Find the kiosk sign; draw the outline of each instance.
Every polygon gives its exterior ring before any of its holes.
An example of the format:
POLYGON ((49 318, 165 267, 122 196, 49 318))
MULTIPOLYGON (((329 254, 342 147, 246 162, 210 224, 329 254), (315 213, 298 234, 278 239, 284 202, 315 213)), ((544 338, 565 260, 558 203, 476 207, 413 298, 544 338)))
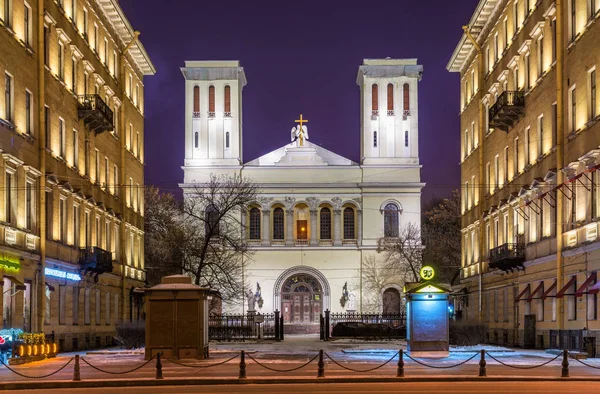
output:
POLYGON ((434 269, 430 266, 423 266, 420 271, 420 277, 424 280, 430 280, 434 278, 435 273, 434 269))

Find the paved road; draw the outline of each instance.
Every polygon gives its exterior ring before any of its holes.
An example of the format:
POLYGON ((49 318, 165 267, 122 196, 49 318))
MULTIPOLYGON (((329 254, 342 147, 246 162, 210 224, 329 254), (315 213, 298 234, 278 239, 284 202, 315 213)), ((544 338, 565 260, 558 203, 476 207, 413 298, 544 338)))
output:
MULTIPOLYGON (((445 383, 425 382, 423 383, 372 383, 368 384, 348 383, 313 384, 255 385, 192 386, 178 387, 169 386, 155 387, 126 388, 128 394, 159 394, 192 393, 238 393, 242 394, 263 393, 297 393, 301 392, 306 394, 317 393, 343 394, 352 393, 492 393, 592 393, 597 391, 597 382, 471 382, 445 383)), ((125 388, 87 388, 80 389, 27 390, 28 392, 52 394, 56 393, 85 394, 115 393, 122 392, 125 388)), ((23 393, 23 391, 6 391, 14 393, 23 393)))

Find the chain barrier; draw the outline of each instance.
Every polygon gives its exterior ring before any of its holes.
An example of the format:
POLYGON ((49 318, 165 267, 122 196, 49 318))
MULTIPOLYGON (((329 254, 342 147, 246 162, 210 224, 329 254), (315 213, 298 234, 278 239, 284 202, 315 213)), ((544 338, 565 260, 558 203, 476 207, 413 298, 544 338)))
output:
POLYGON ((295 367, 288 369, 280 369, 282 370, 272 368, 260 362, 250 355, 246 353, 245 355, 257 364, 262 367, 268 370, 275 372, 292 372, 300 369, 305 367, 314 361, 319 356, 318 354, 311 359, 307 362, 297 367, 295 367))
POLYGON ((487 355, 492 359, 502 365, 508 367, 516 369, 532 369, 544 366, 554 361, 560 357, 563 355, 559 354, 555 357, 551 359, 550 360, 538 365, 528 366, 511 365, 501 361, 495 357, 491 355, 488 351, 486 351, 487 355))
POLYGON ((569 354, 569 358, 571 358, 577 361, 583 365, 587 367, 588 367, 595 369, 599 369, 600 371, 600 367, 591 365, 585 362, 584 362, 577 358, 569 354))
POLYGON ((361 373, 370 372, 381 368, 389 363, 397 356, 398 356, 399 352, 396 352, 391 358, 384 363, 378 366, 364 370, 360 370, 347 367, 341 364, 332 358, 329 354, 325 353, 325 354, 329 360, 330 360, 335 364, 344 369, 354 372, 361 373))
POLYGON ((406 357, 419 364, 426 367, 438 369, 448 369, 457 367, 462 365, 470 361, 481 353, 478 352, 474 354, 470 358, 459 363, 454 365, 448 366, 436 366, 424 363, 410 356, 409 354, 405 353, 406 357))
POLYGON ((153 356, 153 357, 139 366, 127 371, 117 371, 119 372, 105 370, 93 365, 84 358, 83 357, 79 358, 86 364, 92 368, 100 372, 115 375, 120 375, 125 374, 136 371, 149 364, 156 356, 153 356))
POLYGON ((11 368, 0 358, 0 362, 9 370, 14 373, 22 377, 32 379, 40 379, 49 377, 54 375, 61 371, 65 368, 72 362, 74 358, 72 358, 65 364, 57 370, 51 373, 39 376, 31 376, 23 374, 11 368))
POLYGON ((226 363, 235 359, 240 356, 237 353, 236 355, 230 358, 220 362, 208 365, 194 365, 184 364, 172 359, 166 358, 164 359, 172 363, 183 367, 200 369, 201 368, 208 368, 218 366, 226 363))

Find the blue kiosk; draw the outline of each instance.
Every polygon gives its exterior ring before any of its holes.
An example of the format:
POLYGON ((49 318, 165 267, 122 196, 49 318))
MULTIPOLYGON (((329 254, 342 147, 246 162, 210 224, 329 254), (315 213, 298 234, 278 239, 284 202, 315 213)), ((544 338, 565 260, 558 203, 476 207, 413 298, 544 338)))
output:
POLYGON ((420 270, 421 282, 406 283, 403 291, 406 298, 407 324, 407 339, 408 351, 412 357, 427 357, 441 358, 449 356, 449 322, 448 295, 450 291, 448 286, 436 283, 432 280, 436 274, 431 266, 425 266, 420 270))

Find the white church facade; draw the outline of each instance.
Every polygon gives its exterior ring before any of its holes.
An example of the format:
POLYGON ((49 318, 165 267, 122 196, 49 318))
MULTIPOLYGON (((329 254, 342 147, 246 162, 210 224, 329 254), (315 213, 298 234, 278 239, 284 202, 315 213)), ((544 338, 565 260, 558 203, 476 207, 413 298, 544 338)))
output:
MULTIPOLYGON (((185 79, 185 153, 183 189, 184 195, 196 185, 207 182, 211 175, 239 174, 255 182, 261 195, 240 220, 245 224, 247 241, 254 252, 245 266, 245 280, 254 292, 260 285, 262 302, 257 304, 257 311, 263 313, 280 310, 288 323, 318 323, 321 311, 400 312, 402 282, 392 278, 376 291, 365 284, 364 266, 365 260, 381 258, 376 246, 381 237, 397 237, 402 226, 410 222, 420 227, 422 187, 418 149, 418 85, 424 68, 414 59, 365 59, 358 71, 357 83, 360 88, 361 118, 361 163, 356 163, 318 145, 320 135, 308 134, 311 125, 299 116, 290 135, 288 130, 281 130, 282 147, 246 163, 243 159, 242 92, 247 80, 239 61, 187 61, 181 69, 185 79), (340 302, 345 293, 347 302, 340 302)), ((238 309, 226 312, 243 312, 247 306, 241 297, 238 309)))

